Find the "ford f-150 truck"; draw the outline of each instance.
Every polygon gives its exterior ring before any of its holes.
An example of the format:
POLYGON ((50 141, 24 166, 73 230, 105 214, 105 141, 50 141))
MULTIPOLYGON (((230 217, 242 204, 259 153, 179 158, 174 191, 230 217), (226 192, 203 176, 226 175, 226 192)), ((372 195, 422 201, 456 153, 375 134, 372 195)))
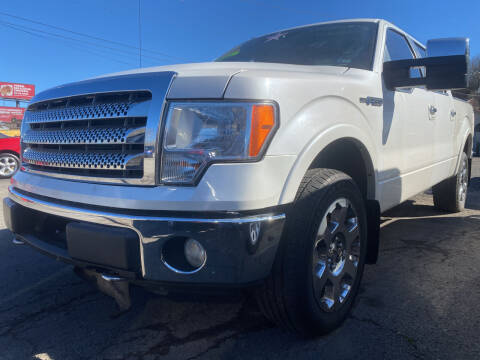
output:
POLYGON ((472 153, 473 109, 468 103, 453 98, 450 89, 466 88, 469 57, 468 39, 455 38, 430 40, 426 46, 387 21, 360 19, 324 23, 288 29, 249 40, 210 63, 175 65, 129 71, 56 87, 36 95, 29 106, 22 125, 22 165, 9 187, 9 197, 4 200, 5 223, 14 234, 14 243, 26 243, 74 266, 80 275, 94 278, 104 291, 114 296, 121 308, 129 307, 128 286, 134 284, 167 291, 193 291, 238 287, 252 289, 264 314, 277 324, 306 336, 325 333, 335 328, 345 319, 358 291, 364 266, 377 260, 380 214, 418 193, 433 187, 434 206, 447 211, 460 212, 465 205, 472 153))

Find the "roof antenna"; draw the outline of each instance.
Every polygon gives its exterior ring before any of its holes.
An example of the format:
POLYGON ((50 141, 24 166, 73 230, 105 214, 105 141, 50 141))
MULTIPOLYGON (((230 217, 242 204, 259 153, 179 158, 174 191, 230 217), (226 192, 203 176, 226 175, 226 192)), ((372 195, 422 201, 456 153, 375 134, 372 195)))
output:
POLYGON ((141 27, 141 13, 140 6, 141 0, 138 0, 138 23, 139 41, 139 66, 141 69, 142 65, 142 46, 141 27))

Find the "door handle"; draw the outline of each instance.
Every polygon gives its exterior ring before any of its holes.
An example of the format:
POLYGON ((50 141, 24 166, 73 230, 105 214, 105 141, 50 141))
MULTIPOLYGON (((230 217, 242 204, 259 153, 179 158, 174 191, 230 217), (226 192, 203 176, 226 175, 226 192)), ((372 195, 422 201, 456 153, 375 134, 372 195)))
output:
POLYGON ((429 108, 430 115, 436 115, 437 111, 438 111, 436 107, 434 105, 430 105, 429 108))

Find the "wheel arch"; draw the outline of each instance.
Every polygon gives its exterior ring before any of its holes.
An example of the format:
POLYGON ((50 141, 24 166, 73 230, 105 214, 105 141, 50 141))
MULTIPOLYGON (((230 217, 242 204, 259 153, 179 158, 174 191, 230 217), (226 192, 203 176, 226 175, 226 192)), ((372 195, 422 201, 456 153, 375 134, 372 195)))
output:
POLYGON ((357 139, 348 137, 344 137, 336 140, 325 147, 315 158, 312 162, 309 168, 329 168, 341 171, 350 176, 356 183, 365 199, 375 199, 375 172, 372 160, 365 145, 357 139))
POLYGON ((344 172, 353 178, 365 199, 375 200, 376 196, 376 156, 373 144, 368 135, 364 134, 360 128, 351 124, 340 124, 329 129, 315 138, 312 142, 307 145, 299 155, 288 177, 281 196, 281 203, 287 203, 293 201, 299 186, 306 172, 311 168, 324 167, 330 168, 344 172), (360 160, 360 169, 357 165, 360 160))
POLYGON ((461 155, 464 151, 465 152, 469 161, 469 165, 470 169, 469 171, 471 174, 471 161, 473 153, 472 154, 473 146, 473 136, 471 131, 469 127, 468 127, 463 131, 463 135, 461 138, 462 140, 458 149, 457 160, 454 175, 455 173, 456 175, 459 170, 461 163, 461 155))
MULTIPOLYGON (((463 148, 463 152, 465 152, 467 156, 468 160, 468 180, 470 181, 472 173, 472 167, 473 141, 473 137, 471 133, 469 133, 465 142, 465 144, 463 148)), ((459 167, 461 165, 459 164, 458 164, 459 167)), ((460 159, 460 155, 459 158, 460 159)), ((459 161, 460 164, 460 160, 459 161)))
POLYGON ((15 151, 8 149, 2 149, 1 151, 0 149, 0 154, 7 153, 14 155, 19 159, 20 159, 20 154, 15 151))
POLYGON ((468 159, 472 157, 473 143, 473 137, 471 133, 469 133, 466 140, 465 139, 463 150, 467 155, 468 159))

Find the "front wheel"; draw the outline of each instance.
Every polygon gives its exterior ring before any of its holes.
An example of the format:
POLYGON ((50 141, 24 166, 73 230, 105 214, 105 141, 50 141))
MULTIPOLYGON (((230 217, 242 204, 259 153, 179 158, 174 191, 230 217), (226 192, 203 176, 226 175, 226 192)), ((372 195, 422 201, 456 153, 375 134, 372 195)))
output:
POLYGON ((0 178, 4 179, 12 177, 18 170, 20 161, 19 161, 18 157, 13 154, 9 153, 1 153, 0 156, 0 178))
POLYGON ((265 315, 280 326, 306 336, 314 336, 327 333, 338 327, 347 316, 357 294, 365 263, 367 234, 365 205, 361 194, 353 180, 345 174, 332 169, 313 169, 308 171, 303 180, 291 209, 288 213, 285 231, 270 277, 258 291, 257 298, 260 307, 265 315))

